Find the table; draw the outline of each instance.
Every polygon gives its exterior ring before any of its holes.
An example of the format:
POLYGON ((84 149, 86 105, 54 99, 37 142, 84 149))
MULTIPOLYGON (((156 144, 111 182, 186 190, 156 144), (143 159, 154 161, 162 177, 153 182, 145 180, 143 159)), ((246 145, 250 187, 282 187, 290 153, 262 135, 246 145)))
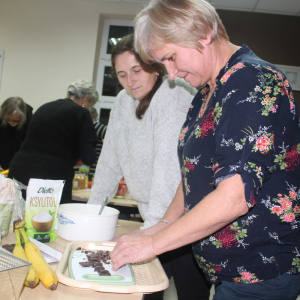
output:
MULTIPOLYGON (((108 203, 111 205, 129 207, 137 207, 137 202, 128 196, 126 196, 125 199, 122 199, 114 198, 108 203)), ((73 190, 72 193, 72 200, 76 201, 87 202, 89 198, 91 193, 91 189, 84 189, 82 190, 73 190)))
MULTIPOLYGON (((33 289, 27 288, 29 287, 24 287, 19 300, 27 300, 31 299, 38 300, 91 300, 99 299, 104 300, 139 300, 143 299, 143 294, 139 293, 131 294, 123 294, 103 293, 90 290, 77 289, 69 286, 64 285, 60 283, 58 285, 57 290, 53 291, 47 290, 40 282, 39 285, 33 289)), ((138 229, 143 223, 120 220, 118 220, 118 225, 116 233, 116 236, 119 236, 130 231, 138 229)), ((60 251, 63 251, 65 246, 69 241, 63 239, 59 237, 54 241, 46 244, 60 251)), ((15 243, 14 234, 11 227, 8 236, 2 238, 2 244, 11 244, 15 243)), ((50 264, 54 271, 56 270, 58 263, 50 264)))
MULTIPOLYGON (((139 212, 137 204, 138 203, 127 195, 125 198, 115 198, 111 199, 107 206, 113 207, 119 210, 120 212, 119 219, 129 220, 134 218, 130 215, 134 215, 135 220, 142 221, 142 219, 138 216, 137 218, 136 215, 140 213, 139 212)), ((91 193, 91 189, 83 189, 81 190, 73 190, 72 193, 72 200, 77 201, 84 202, 88 202, 91 193)))

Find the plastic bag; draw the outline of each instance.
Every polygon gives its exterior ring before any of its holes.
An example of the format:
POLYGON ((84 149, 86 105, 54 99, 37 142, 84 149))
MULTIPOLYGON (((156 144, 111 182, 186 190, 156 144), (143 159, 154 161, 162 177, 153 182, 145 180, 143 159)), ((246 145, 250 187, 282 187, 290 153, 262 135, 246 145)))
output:
POLYGON ((27 186, 18 181, 14 179, 13 178, 14 186, 14 206, 11 221, 11 225, 13 225, 13 222, 20 219, 25 220, 25 201, 23 197, 22 196, 22 190, 26 190, 27 188, 27 186))
POLYGON ((13 210, 14 206, 14 194, 15 196, 14 184, 13 180, 5 177, 2 175, 0 175, 0 225, 1 233, 0 231, 1 236, 5 236, 8 234, 13 210))

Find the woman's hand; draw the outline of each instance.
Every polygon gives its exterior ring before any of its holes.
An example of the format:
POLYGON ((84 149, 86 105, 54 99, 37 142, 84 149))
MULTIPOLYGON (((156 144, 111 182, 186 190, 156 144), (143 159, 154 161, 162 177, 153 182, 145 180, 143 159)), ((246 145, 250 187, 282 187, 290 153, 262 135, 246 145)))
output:
POLYGON ((167 224, 160 222, 158 222, 158 223, 146 229, 140 230, 141 229, 132 231, 129 233, 124 234, 111 240, 113 242, 118 242, 121 237, 126 235, 127 236, 133 236, 152 235, 159 231, 167 226, 167 224))
POLYGON ((148 260, 156 256, 153 250, 152 240, 152 236, 140 236, 123 235, 119 239, 117 244, 113 250, 110 255, 113 264, 113 268, 115 271, 127 263, 134 263, 148 260))

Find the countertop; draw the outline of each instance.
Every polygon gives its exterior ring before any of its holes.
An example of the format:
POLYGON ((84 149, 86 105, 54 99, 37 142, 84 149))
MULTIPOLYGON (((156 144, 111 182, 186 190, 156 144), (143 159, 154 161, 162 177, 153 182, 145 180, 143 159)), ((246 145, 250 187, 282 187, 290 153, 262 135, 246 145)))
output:
MULTIPOLYGON (((39 285, 33 289, 27 288, 29 287, 24 287, 19 300, 29 300, 33 299, 38 300, 91 300, 99 299, 104 300, 139 300, 143 299, 143 294, 139 293, 131 294, 124 294, 102 293, 91 290, 78 289, 68 286, 59 283, 56 291, 47 290, 40 282, 39 285)), ((118 220, 118 228, 117 226, 116 236, 119 236, 125 233, 127 233, 133 230, 139 229, 142 223, 122 220, 118 220)), ((63 252, 65 246, 69 241, 63 239, 59 237, 54 241, 46 244, 56 249, 63 252)), ((2 245, 7 244, 15 244, 15 237, 11 227, 8 236, 2 238, 2 245)), ((58 263, 50 264, 54 271, 56 270, 58 263)))
MULTIPOLYGON (((73 190, 72 193, 72 200, 77 201, 87 202, 89 198, 91 193, 91 189, 82 189, 80 190, 73 190)), ((136 201, 128 196, 126 196, 126 197, 122 199, 116 198, 111 199, 110 204, 118 206, 137 207, 137 205, 136 201)))

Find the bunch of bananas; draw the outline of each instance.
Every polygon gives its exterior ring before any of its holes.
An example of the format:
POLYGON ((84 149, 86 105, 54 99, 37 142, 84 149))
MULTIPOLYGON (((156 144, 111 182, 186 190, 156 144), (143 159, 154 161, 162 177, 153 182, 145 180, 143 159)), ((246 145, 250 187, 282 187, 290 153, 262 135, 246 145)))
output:
POLYGON ((24 284, 29 287, 33 288, 41 281, 43 285, 47 288, 51 290, 56 290, 58 284, 58 280, 56 275, 45 259, 41 253, 39 249, 34 243, 30 241, 25 231, 24 227, 19 229, 15 229, 16 240, 16 244, 13 253, 16 256, 32 263, 28 271, 26 279, 24 284), (20 242, 20 232, 23 237, 25 244, 25 251, 20 242))

